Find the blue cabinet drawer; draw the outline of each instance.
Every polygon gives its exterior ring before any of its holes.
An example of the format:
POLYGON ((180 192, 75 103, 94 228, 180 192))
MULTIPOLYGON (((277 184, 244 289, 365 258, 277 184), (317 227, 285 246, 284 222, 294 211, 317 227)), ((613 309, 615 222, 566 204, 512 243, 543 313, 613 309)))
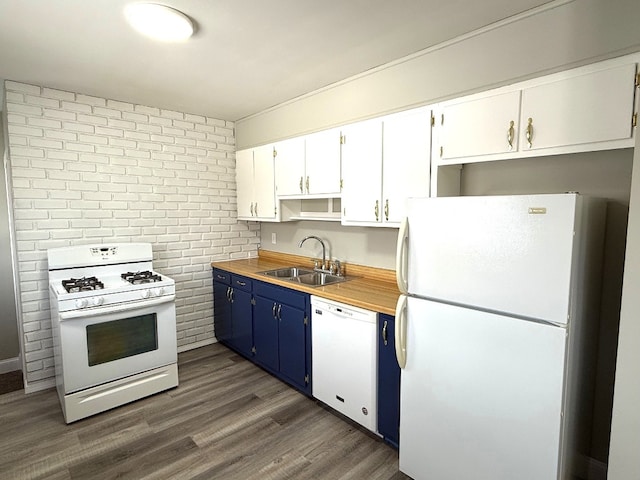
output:
POLYGON ((306 305, 306 300, 308 295, 302 292, 298 292, 288 288, 284 288, 279 286, 270 284, 263 282, 255 282, 254 289, 254 294, 260 296, 273 299, 280 303, 304 310, 306 305))
POLYGON ((215 268, 213 270, 213 278, 214 282, 218 282, 223 283, 227 285, 230 285, 231 281, 231 273, 215 268))
POLYGON ((242 290, 248 292, 252 292, 252 285, 253 281, 249 278, 234 274, 231 274, 231 287, 242 290))

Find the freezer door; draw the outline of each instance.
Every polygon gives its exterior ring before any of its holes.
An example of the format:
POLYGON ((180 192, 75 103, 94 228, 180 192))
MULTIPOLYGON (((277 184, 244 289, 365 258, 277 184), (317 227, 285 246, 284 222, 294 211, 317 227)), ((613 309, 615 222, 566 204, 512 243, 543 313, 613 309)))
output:
POLYGON ((466 479, 489 480, 524 480, 557 479, 559 470, 565 352, 565 329, 415 298, 407 298, 406 348, 407 362, 401 377, 400 470, 417 480, 455 480, 466 479))
POLYGON ((408 281, 408 292, 417 296, 544 320, 560 324, 565 324, 569 313, 572 259, 574 252, 574 231, 578 196, 574 194, 555 195, 530 195, 413 199, 409 200, 408 281))

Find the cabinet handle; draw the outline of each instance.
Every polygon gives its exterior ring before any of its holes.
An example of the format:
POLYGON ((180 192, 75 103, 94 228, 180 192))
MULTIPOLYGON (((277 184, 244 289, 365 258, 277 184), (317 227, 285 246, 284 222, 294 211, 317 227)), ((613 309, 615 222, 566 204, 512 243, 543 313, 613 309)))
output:
POLYGON ((252 201, 251 204, 250 208, 251 216, 254 216, 254 205, 252 201))
POLYGON ((278 304, 274 303, 272 309, 272 315, 274 318, 275 320, 276 316, 276 309, 277 305, 278 304))
POLYGON ((256 201, 254 209, 255 215, 257 218, 258 214, 258 204, 256 201))
POLYGON ((378 221, 379 219, 379 200, 376 200, 375 205, 374 211, 375 215, 375 220, 378 221))
POLYGON ((526 138, 530 149, 532 146, 532 142, 534 131, 532 118, 528 118, 528 124, 526 128, 526 138))
POLYGON ((227 287, 226 296, 227 299, 230 303, 231 301, 231 287, 227 287))
POLYGON ((308 175, 306 178, 306 190, 308 194, 309 192, 309 190, 310 180, 308 175))
POLYGON ((246 282, 240 281, 236 281, 237 284, 241 286, 246 286, 246 282))
POLYGON ((218 274, 217 273, 216 277, 221 280, 226 278, 225 277, 225 276, 218 274))
POLYGON ((229 294, 230 302, 233 303, 234 301, 234 292, 233 288, 230 287, 230 296, 229 294))
POLYGON ((385 203, 384 210, 385 220, 388 221, 389 221, 389 200, 387 199, 386 198, 385 203))
POLYGON ((300 192, 301 194, 304 193, 303 186, 303 178, 301 175, 299 185, 300 192))
POLYGON ((513 148, 514 132, 515 134, 514 127, 514 121, 510 121, 510 125, 507 134, 507 139, 509 147, 509 150, 512 150, 513 148))
POLYGON ((281 313, 282 305, 280 304, 278 305, 277 316, 278 320, 282 321, 281 320, 281 313))
POLYGON ((386 319, 383 324, 382 333, 383 342, 385 346, 388 344, 388 335, 387 331, 388 327, 388 322, 386 319))

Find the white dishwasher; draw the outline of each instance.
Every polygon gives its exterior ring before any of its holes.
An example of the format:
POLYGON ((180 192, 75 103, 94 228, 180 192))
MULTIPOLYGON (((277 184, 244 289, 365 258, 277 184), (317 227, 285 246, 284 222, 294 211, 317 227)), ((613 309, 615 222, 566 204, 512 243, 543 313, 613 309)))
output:
POLYGON ((313 374, 312 393, 314 397, 372 431, 377 432, 377 341, 377 313, 356 307, 331 301, 315 296, 311 296, 312 318, 312 370, 313 374))

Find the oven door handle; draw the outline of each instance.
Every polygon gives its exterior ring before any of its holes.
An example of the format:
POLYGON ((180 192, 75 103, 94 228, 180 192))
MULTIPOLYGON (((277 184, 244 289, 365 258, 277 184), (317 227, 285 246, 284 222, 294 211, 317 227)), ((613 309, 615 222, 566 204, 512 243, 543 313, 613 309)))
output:
POLYGON ((124 303, 102 307, 98 307, 76 310, 65 312, 60 312, 59 315, 61 321, 103 315, 125 311, 132 311, 174 301, 175 299, 175 295, 168 295, 158 298, 132 303, 133 302, 124 303))

